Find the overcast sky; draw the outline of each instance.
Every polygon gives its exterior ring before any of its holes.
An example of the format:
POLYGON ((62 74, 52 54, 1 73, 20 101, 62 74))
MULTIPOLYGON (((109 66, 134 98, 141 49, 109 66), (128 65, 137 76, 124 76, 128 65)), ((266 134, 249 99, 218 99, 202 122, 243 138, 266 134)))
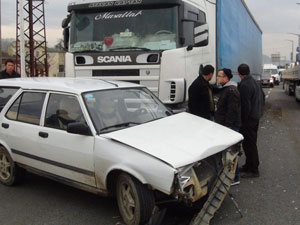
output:
MULTIPOLYGON (((292 50, 292 42, 287 40, 294 40, 294 55, 297 43, 298 45, 298 37, 287 33, 300 33, 300 5, 295 4, 300 1, 300 0, 245 0, 251 12, 254 16, 257 22, 263 31, 263 53, 269 56, 273 53, 279 53, 288 60, 290 59, 290 53, 292 50)), ((70 0, 45 0, 45 7, 47 31, 47 39, 50 46, 53 46, 62 36, 61 22, 67 13, 67 5, 70 0)), ((15 38, 15 18, 16 0, 0 0, 2 3, 2 38, 15 38)))

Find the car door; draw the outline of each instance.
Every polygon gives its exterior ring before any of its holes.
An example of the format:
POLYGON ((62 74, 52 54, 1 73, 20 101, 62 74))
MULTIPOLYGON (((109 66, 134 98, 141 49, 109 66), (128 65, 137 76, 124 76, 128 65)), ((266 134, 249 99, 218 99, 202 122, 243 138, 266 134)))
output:
POLYGON ((69 123, 78 122, 87 123, 77 96, 59 93, 49 93, 47 100, 47 106, 44 113, 46 118, 43 122, 43 126, 39 129, 40 135, 38 141, 41 147, 41 152, 40 156, 43 160, 43 163, 47 165, 47 172, 66 179, 96 187, 94 168, 93 148, 94 146, 94 136, 83 135, 68 133, 67 128, 69 123))
POLYGON ((40 127, 40 120, 46 92, 23 91, 19 96, 9 108, 5 114, 1 122, 1 134, 3 138, 4 142, 11 150, 15 161, 24 165, 29 165, 32 167, 38 168, 40 165, 38 161, 35 159, 39 157, 40 147, 38 143, 40 127))

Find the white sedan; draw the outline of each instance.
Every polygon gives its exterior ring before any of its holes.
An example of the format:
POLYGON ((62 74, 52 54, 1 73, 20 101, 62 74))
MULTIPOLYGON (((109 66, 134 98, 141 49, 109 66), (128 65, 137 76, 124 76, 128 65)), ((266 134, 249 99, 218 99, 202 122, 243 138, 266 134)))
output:
POLYGON ((24 78, 0 80, 0 182, 6 185, 14 185, 26 170, 97 194, 116 196, 121 215, 126 224, 145 224, 151 219, 156 203, 163 199, 175 200, 190 205, 212 192, 218 180, 230 187, 237 161, 238 144, 244 138, 238 133, 215 123, 187 113, 173 115, 152 93, 143 86, 122 82, 111 82, 98 80, 57 78, 24 78), (228 183, 221 174, 230 174, 228 183))

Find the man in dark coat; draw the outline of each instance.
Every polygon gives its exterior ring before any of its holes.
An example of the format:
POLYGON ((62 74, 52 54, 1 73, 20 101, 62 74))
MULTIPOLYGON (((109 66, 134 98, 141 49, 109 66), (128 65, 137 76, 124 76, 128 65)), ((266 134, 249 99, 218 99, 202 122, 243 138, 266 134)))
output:
POLYGON ((210 86, 209 82, 212 78, 213 77, 214 69, 215 68, 210 65, 206 65, 202 70, 202 75, 200 71, 200 75, 196 78, 189 88, 188 92, 189 94, 189 98, 188 105, 190 113, 210 120, 212 118, 214 110, 214 103, 213 101, 212 90, 210 86))
POLYGON ((241 82, 239 86, 239 90, 241 98, 241 113, 242 125, 240 131, 244 137, 243 146, 244 151, 246 156, 246 163, 240 170, 242 178, 250 178, 259 177, 259 172, 258 168, 259 164, 259 159, 257 145, 257 134, 259 125, 259 121, 263 114, 264 100, 264 94, 261 85, 250 75, 250 71, 249 66, 245 64, 241 64, 238 68, 238 72, 241 79, 241 82))
POLYGON ((14 61, 10 59, 9 59, 5 61, 5 70, 1 71, 0 74, 0 79, 16 78, 20 78, 20 74, 19 74, 14 70, 15 68, 14 61))
POLYGON ((241 111, 240 94, 237 88, 237 83, 230 80, 233 76, 230 69, 225 68, 220 70, 219 71, 217 77, 217 83, 222 85, 222 89, 220 95, 217 105, 217 108, 215 114, 215 122, 216 122, 222 125, 230 128, 238 132, 241 125, 241 111))
MULTIPOLYGON (((225 68, 218 71, 217 78, 217 83, 221 85, 222 87, 219 98, 217 104, 215 115, 215 122, 239 132, 241 124, 241 103, 240 94, 237 87, 237 83, 230 80, 233 76, 230 69, 225 68)), ((239 178, 239 171, 237 166, 235 177, 232 185, 236 185, 240 183, 239 178)))

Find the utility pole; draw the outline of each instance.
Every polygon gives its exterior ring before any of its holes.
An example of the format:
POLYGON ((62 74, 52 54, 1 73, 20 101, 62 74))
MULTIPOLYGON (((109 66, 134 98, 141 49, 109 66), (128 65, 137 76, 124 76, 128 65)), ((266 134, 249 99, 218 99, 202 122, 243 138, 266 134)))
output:
POLYGON ((32 76, 30 77, 41 76, 48 76, 48 60, 47 51, 46 30, 44 8, 44 0, 16 0, 17 6, 17 12, 16 43, 16 62, 22 61, 22 54, 25 54, 25 65, 26 76, 32 76), (22 48, 25 44, 24 51, 22 48), (20 42, 24 41, 23 44, 20 42))
POLYGON ((291 57, 290 60, 291 58, 291 63, 293 63, 294 59, 293 61, 294 49, 294 41, 292 40, 287 39, 284 41, 288 41, 292 43, 292 48, 291 57))

